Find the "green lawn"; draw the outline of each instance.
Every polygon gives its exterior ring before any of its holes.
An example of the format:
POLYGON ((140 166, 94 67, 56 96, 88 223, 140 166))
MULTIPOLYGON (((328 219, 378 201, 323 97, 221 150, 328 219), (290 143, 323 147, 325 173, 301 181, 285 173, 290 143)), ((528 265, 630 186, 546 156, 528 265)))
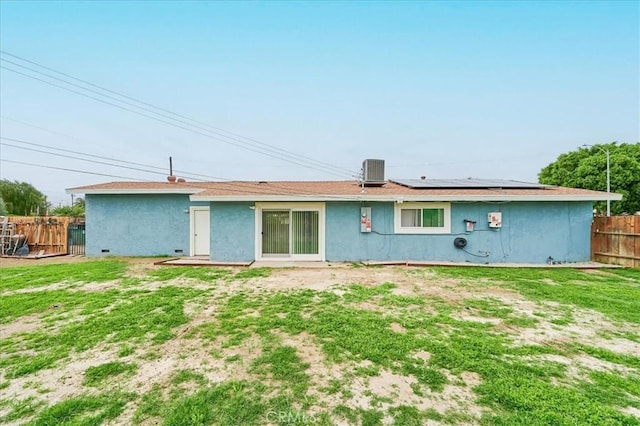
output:
POLYGON ((553 269, 354 267, 315 269, 261 269, 162 267, 119 259, 0 269, 0 423, 47 425, 145 424, 186 425, 302 424, 421 425, 429 421, 442 424, 517 425, 640 425, 640 271, 620 269, 595 271, 553 269))

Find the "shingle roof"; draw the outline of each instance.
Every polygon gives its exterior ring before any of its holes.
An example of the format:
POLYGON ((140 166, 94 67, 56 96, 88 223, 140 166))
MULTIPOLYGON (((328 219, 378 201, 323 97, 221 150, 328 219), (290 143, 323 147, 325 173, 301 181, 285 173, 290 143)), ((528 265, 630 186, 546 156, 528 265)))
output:
MULTIPOLYGON (((68 191, 83 190, 90 191, 100 189, 144 189, 152 190, 159 189, 171 189, 184 186, 182 183, 156 182, 149 181, 116 181, 112 182, 69 188, 68 191)), ((188 183, 190 187, 193 183, 188 183)))
POLYGON ((453 200, 589 200, 622 199, 620 194, 572 188, 550 186, 542 188, 413 188, 389 182, 379 187, 362 187, 355 181, 231 181, 227 182, 188 182, 182 183, 152 182, 113 182, 67 189, 69 193, 86 194, 168 194, 172 193, 191 194, 191 200, 211 201, 246 200, 250 201, 333 200, 367 200, 376 201, 453 200))

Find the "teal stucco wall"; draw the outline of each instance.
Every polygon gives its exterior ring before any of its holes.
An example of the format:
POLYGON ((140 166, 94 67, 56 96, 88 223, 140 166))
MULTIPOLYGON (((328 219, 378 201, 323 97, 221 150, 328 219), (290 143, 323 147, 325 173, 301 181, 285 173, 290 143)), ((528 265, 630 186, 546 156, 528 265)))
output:
POLYGON ((210 224, 211 229, 210 254, 211 259, 224 262, 249 262, 254 260, 255 256, 255 211, 251 207, 255 204, 252 202, 221 203, 213 202, 210 206, 210 215, 211 219, 210 224))
POLYGON ((413 260, 485 263, 545 263, 550 255, 556 261, 576 262, 590 260, 590 226, 592 219, 592 202, 560 202, 452 203, 451 210, 452 234, 436 235, 418 235, 394 234, 394 203, 373 203, 329 202, 326 207, 326 258, 330 261, 362 261, 413 260), (359 220, 360 206, 370 206, 372 210, 372 233, 361 233, 359 220), (499 229, 489 229, 487 219, 488 212, 502 211, 503 226, 499 229), (453 240, 457 237, 467 238, 468 244, 464 251, 454 247, 453 240), (466 234, 464 219, 477 221, 474 232, 466 234))
POLYGON ((86 256, 120 255, 125 256, 176 255, 189 255, 189 214, 184 211, 190 207, 189 195, 98 195, 86 194, 86 256))
MULTIPOLYGON (((592 219, 592 202, 565 202, 451 203, 451 234, 439 235, 424 235, 394 234, 394 203, 326 202, 326 257, 327 261, 376 261, 415 260, 483 263, 545 263, 550 255, 555 261, 573 262, 590 260, 590 226, 592 219), (360 210, 361 206, 370 206, 372 210, 372 233, 360 233, 360 210), (487 214, 493 211, 502 211, 503 227, 497 230, 488 229, 487 214), (453 241, 458 235, 468 240, 466 252, 454 247, 453 241), (464 219, 476 221, 476 230, 470 233, 465 232, 464 219)), ((255 212, 252 202, 190 203, 188 195, 87 195, 87 243, 86 252, 88 256, 113 255, 189 255, 189 225, 190 215, 184 212, 192 205, 210 205, 210 256, 214 261, 247 262, 255 259, 255 212)))

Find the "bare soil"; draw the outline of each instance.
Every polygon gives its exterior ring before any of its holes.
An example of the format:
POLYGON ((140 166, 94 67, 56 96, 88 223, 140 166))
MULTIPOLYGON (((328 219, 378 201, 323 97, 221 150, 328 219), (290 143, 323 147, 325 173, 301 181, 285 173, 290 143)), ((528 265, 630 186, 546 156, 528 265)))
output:
POLYGON ((0 257, 0 268, 13 268, 17 266, 49 265, 53 263, 71 263, 86 262, 87 258, 83 256, 65 256, 47 257, 40 259, 32 259, 15 256, 16 257, 0 257))

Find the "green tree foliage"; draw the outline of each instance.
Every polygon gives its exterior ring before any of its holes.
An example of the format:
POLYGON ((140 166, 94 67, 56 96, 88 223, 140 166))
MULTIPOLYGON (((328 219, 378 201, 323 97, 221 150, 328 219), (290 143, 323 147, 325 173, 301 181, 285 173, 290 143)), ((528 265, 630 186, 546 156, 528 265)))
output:
POLYGON ((82 198, 77 198, 72 206, 62 206, 55 208, 51 210, 50 214, 54 216, 60 216, 85 217, 85 200, 82 198))
POLYGON ((23 216, 34 215, 38 214, 42 215, 46 214, 48 205, 46 196, 28 183, 3 179, 0 182, 0 196, 3 200, 6 208, 7 214, 12 215, 23 216))
MULTIPOLYGON (((612 215, 625 213, 632 214, 640 210, 640 143, 633 144, 612 142, 608 144, 599 144, 560 155, 556 161, 543 168, 538 176, 540 183, 554 185, 595 190, 606 191, 606 150, 610 151, 610 169, 611 191, 623 194, 623 200, 611 202, 612 215)), ((600 211, 605 211, 605 202, 598 202, 595 207, 600 211)))
POLYGON ((3 198, 2 197, 0 193, 0 216, 4 216, 8 215, 8 211, 6 207, 6 205, 3 198))

